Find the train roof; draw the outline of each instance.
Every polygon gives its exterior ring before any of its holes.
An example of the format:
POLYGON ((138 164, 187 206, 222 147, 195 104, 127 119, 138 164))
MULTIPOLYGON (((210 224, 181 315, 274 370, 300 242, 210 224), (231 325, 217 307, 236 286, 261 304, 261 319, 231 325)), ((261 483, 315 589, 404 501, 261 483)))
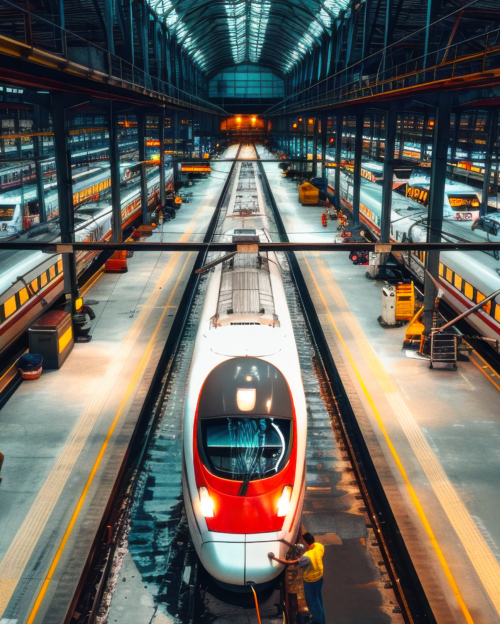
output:
MULTIPOLYGON (((476 195, 479 193, 479 190, 469 185, 459 182, 451 180, 447 180, 445 186, 445 193, 468 193, 476 195)), ((417 172, 413 172, 408 182, 412 186, 421 186, 427 188, 430 186, 430 175, 425 173, 417 172)))

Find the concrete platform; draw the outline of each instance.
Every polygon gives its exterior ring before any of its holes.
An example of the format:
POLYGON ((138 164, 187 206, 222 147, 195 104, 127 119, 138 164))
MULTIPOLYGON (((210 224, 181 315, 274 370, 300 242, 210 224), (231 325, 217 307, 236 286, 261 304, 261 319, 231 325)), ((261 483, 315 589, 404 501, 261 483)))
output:
MULTIPOLYGON (((365 279, 366 267, 352 265, 346 252, 296 254, 345 387, 399 526, 437 621, 441 623, 460 623, 489 624, 500 621, 500 494, 497 487, 500 470, 500 385, 478 362, 459 362, 459 370, 429 370, 427 362, 408 359, 402 347, 404 329, 383 329, 376 321, 381 312, 381 284, 365 279)), ((277 164, 265 163, 265 169, 290 239, 303 241, 334 240, 336 222, 329 222, 326 229, 321 226, 322 208, 299 205, 297 184, 282 178, 277 164)))
MULTIPOLYGON (((0 448, 5 456, 0 494, 0 622, 62 622, 77 584, 124 455, 195 259, 195 253, 174 253, 142 252, 129 259, 129 272, 121 275, 105 274, 92 285, 85 298, 99 302, 92 306, 97 314, 91 332, 93 339, 89 344, 77 344, 61 370, 44 372, 38 381, 24 382, 0 413, 0 448)), ((190 203, 183 206, 176 219, 164 224, 163 231, 156 231, 152 240, 182 241, 202 239, 223 187, 230 164, 214 162, 211 177, 195 183, 190 203)), ((228 149, 228 156, 234 157, 237 146, 228 149)))

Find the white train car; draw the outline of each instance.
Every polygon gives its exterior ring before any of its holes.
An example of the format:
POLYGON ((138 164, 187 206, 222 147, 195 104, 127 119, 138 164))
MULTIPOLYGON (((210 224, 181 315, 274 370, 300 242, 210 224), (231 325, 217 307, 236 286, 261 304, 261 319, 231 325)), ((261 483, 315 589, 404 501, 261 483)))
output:
MULTIPOLYGON (((229 590, 240 591, 251 581, 261 588, 272 582, 283 571, 283 566, 269 559, 268 552, 284 557, 289 547, 282 540, 293 542, 299 529, 305 485, 305 458, 307 427, 306 406, 299 361, 279 263, 274 253, 241 253, 215 267, 210 277, 194 350, 185 403, 183 453, 183 492, 189 526, 194 546, 203 565, 214 579, 229 590)), ((222 231, 226 239, 236 242, 270 240, 260 184, 253 164, 240 164, 222 231)))
MULTIPOLYGON (((495 255, 477 251, 466 252, 452 251, 440 252, 439 280, 444 293, 444 298, 458 314, 464 312, 472 307, 500 288, 500 262, 495 255)), ((393 194, 391 222, 391 239, 395 242, 411 241, 416 242, 425 242, 427 235, 426 219, 427 209, 412 199, 393 194)), ((450 218, 443 220, 443 239, 452 242, 460 239, 472 242, 500 242, 500 228, 490 229, 487 233, 476 225, 463 221, 455 222, 453 209, 445 204, 444 215, 450 218)), ((380 234, 382 188, 375 185, 362 183, 360 195, 360 218, 378 238, 380 234)), ((500 340, 500 295, 467 318, 468 322, 479 334, 495 340, 500 340)), ((401 257, 419 278, 424 279, 424 252, 414 252, 409 258, 401 257)), ((352 186, 346 176, 342 173, 341 188, 341 196, 343 201, 350 206, 352 201, 352 186)))
MULTIPOLYGON (((10 260, 2 259, 0 278, 0 352, 14 340, 54 301, 63 293, 63 264, 61 255, 49 256, 43 252, 21 251, 10 253, 10 260)), ((111 224, 112 208, 109 200, 82 205, 75 213, 75 241, 80 242, 93 242, 110 240, 111 234, 111 224)), ((121 197, 122 213, 122 228, 126 229, 138 218, 141 208, 139 185, 135 184, 121 197)), ((153 211, 159 201, 159 173, 154 173, 148 180, 149 209, 153 211)), ((79 276, 93 262, 99 252, 89 251, 77 253, 77 272, 79 276)), ((166 183, 170 184, 172 177, 171 169, 166 175, 166 183)))

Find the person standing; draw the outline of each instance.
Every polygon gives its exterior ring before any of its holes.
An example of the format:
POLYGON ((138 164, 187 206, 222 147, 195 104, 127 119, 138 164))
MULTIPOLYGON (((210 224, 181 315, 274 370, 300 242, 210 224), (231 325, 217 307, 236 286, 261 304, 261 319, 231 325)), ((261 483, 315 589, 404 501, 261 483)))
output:
POLYGON ((302 537, 307 549, 303 556, 294 560, 283 560, 275 557, 273 553, 268 553, 270 558, 284 565, 294 565, 298 564, 303 573, 303 578, 304 594, 306 603, 311 616, 310 624, 325 624, 325 618, 322 592, 323 582, 323 566, 324 546, 315 540, 314 536, 310 533, 304 533, 302 537))

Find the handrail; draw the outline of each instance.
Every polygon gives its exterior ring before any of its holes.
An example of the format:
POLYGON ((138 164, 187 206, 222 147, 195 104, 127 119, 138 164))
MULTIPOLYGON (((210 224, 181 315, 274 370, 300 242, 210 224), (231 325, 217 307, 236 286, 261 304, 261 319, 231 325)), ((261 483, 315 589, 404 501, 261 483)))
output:
POLYGON ((24 28, 19 29, 19 35, 10 28, 3 33, 0 25, 1 39, 23 45, 34 51, 48 54, 69 64, 74 64, 87 70, 89 79, 94 76, 121 82, 125 86, 146 88, 157 95, 160 99, 164 97, 170 98, 180 104, 190 105, 220 115, 228 115, 224 109, 209 101, 187 92, 139 68, 135 65, 82 37, 76 33, 61 27, 51 21, 7 0, 0 0, 0 17, 2 3, 7 9, 17 11, 24 23, 24 28), (43 23, 48 27, 42 34, 41 38, 37 41, 36 27, 43 23))
MULTIPOLYGON (((394 90, 394 82, 397 89, 417 85, 428 85, 439 80, 464 78, 473 73, 484 73, 488 69, 487 64, 493 55, 500 53, 500 45, 497 44, 500 33, 500 28, 496 28, 460 41, 452 45, 448 42, 438 49, 391 67, 380 70, 380 65, 390 63, 387 51, 421 33, 425 28, 415 32, 331 75, 314 84, 286 97, 282 101, 266 110, 265 115, 284 114, 292 109, 301 110, 308 107, 339 103, 343 101, 365 97, 394 90), (367 61, 374 62, 378 56, 380 59, 379 68, 376 74, 362 76, 363 66, 367 61), (476 43, 483 40, 480 51, 458 56, 458 50, 471 43, 476 43), (463 72, 468 63, 472 65, 467 73, 463 72), (435 59, 431 67, 427 65, 428 59, 435 59), (333 89, 328 90, 328 85, 332 80, 334 84, 333 89), (455 48, 454 59, 450 53, 451 48, 455 48), (320 88, 324 89, 326 84, 326 89, 320 94, 320 88), (348 82, 350 72, 353 78, 348 82), (491 41, 496 33, 496 41, 491 41), (312 94, 308 98, 306 94, 312 94)), ((436 25, 443 20, 439 20, 430 26, 436 25)), ((458 10, 463 10, 463 6, 458 10)))

